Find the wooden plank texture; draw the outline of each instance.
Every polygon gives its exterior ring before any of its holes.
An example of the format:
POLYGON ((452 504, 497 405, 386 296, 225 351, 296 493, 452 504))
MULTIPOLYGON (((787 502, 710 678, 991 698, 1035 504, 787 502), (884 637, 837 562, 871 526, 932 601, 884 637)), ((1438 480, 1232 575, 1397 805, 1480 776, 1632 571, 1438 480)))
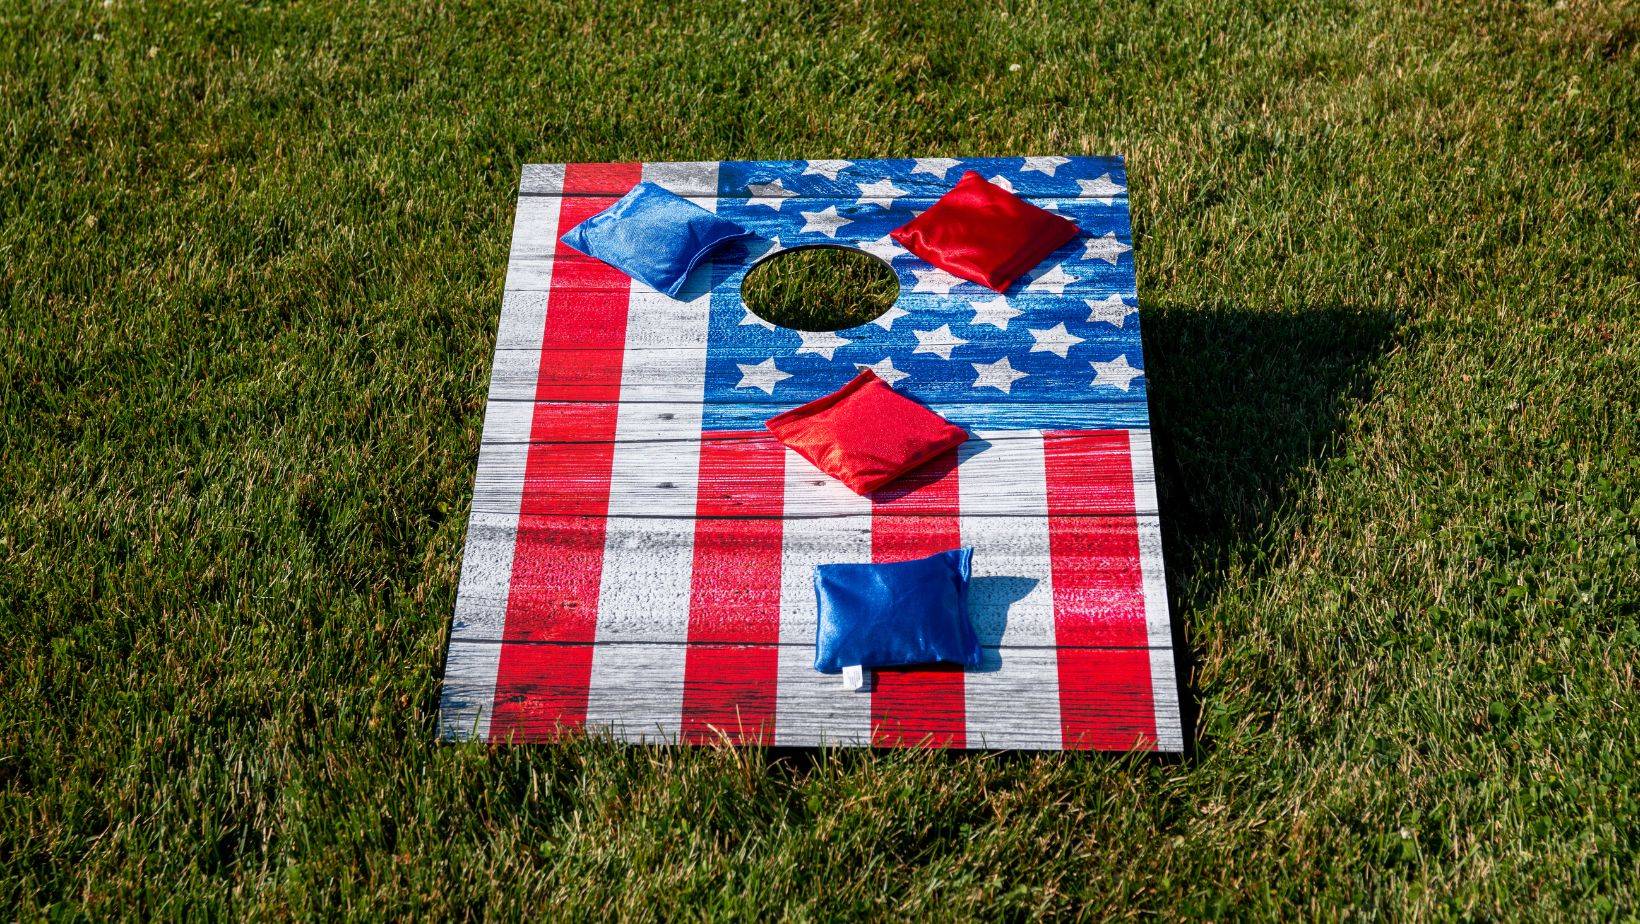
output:
MULTIPOLYGON (((1014 517, 960 518, 965 540, 972 536, 976 544, 972 607, 977 632, 993 644, 1050 645, 1056 641, 1055 607, 1075 612, 1085 634, 1079 644, 1150 646, 1153 622, 1158 643, 1165 642, 1165 612, 1154 616, 1135 601, 1142 588, 1134 568, 1134 555, 1157 554, 1161 550, 1136 545, 1131 554, 1112 548, 1119 539, 1139 542, 1144 535, 1132 522, 1156 523, 1155 517, 1071 517, 1055 522, 1060 556, 1081 582, 1055 596, 1045 548, 1048 520, 1024 514, 1014 517), (1107 587, 1126 577, 1135 580, 1134 592, 1114 608, 1111 599, 1088 589, 1107 587)), ((661 619, 680 603, 677 569, 665 565, 692 556, 698 522, 693 518, 606 517, 604 531, 638 554, 605 558, 602 583, 617 590, 623 606, 600 613, 599 637, 625 641, 662 642, 677 632, 676 615, 661 619)), ((812 643, 815 624, 810 574, 815 563, 869 561, 874 518, 864 498, 866 510, 807 521, 804 529, 783 529, 777 519, 772 534, 787 560, 781 626, 812 643)), ((524 515, 509 527, 503 518, 476 515, 468 529, 513 534, 533 547, 571 551, 582 529, 561 517, 524 515)), ((495 609, 506 605, 506 595, 485 596, 474 591, 466 606, 474 618, 456 624, 454 638, 497 639, 495 609)), ((770 539, 761 532, 721 538, 722 555, 757 555, 770 539)), ((740 618, 733 604, 725 603, 719 617, 726 625, 740 618)), ((753 594, 740 595, 746 608, 762 606, 753 594)), ((725 594, 739 585, 730 580, 725 594)))
POLYGON ((1029 158, 527 165, 522 173, 441 705, 442 736, 539 742, 586 731, 632 742, 1059 749, 1183 748, 1162 555, 1124 168, 1119 158, 1029 158), (816 621, 812 573, 819 563, 901 560, 961 544, 974 547, 970 608, 984 660, 968 672, 935 666, 879 672, 867 691, 851 692, 813 668, 816 621), (893 368, 896 388, 972 432, 966 445, 872 497, 859 497, 774 440, 762 427, 768 417, 837 388, 862 366, 893 368), (933 204, 967 168, 1073 221, 1083 232, 1000 296, 932 268, 887 239, 887 232, 933 204), (675 300, 560 242, 561 234, 642 182, 656 183, 747 228, 754 237, 714 253, 675 300), (813 243, 858 247, 887 262, 901 283, 894 309, 877 320, 828 335, 777 328, 748 312, 739 285, 759 259, 813 243))
MULTIPOLYGON (((1056 702, 1043 702, 1045 694, 1056 693, 1034 679, 1049 671, 1059 655, 1054 649, 1021 649, 1009 655, 1013 673, 988 682, 995 694, 967 707, 966 746, 976 748, 1050 749, 1100 747, 1101 741, 1085 737, 1067 742, 1059 723, 1039 721, 1044 715, 1057 720, 1056 702)), ((775 742, 778 746, 859 746, 871 744, 870 726, 860 707, 869 705, 868 695, 843 694, 835 677, 799 670, 812 656, 812 647, 780 646, 781 657, 790 655, 793 673, 804 678, 800 687, 780 687, 775 742)), ((1090 698, 1105 704, 1102 739, 1123 750, 1153 726, 1156 711, 1178 712, 1177 692, 1172 687, 1140 692, 1127 683, 1135 653, 1127 649, 1095 649, 1082 652, 1096 686, 1090 698)), ((644 682, 648 674, 635 668, 632 683, 624 688, 628 705, 625 718, 588 720, 587 733, 643 744, 677 744, 681 707, 671 689, 644 682)), ((635 666, 678 662, 686 656, 687 644, 603 644, 635 666)), ((489 656, 492 645, 455 639, 451 655, 459 664, 489 656)), ((521 741, 554 737, 550 726, 519 728, 521 741)), ((987 676, 983 669, 963 675, 967 681, 987 676)))
MULTIPOLYGON (((609 511, 613 516, 694 517, 699 496, 694 471, 701 454, 702 439, 689 438, 622 441, 613 441, 617 458, 638 457, 643 461, 610 472, 621 503, 609 511)), ((1020 492, 1032 490, 1012 475, 1024 466, 1040 465, 1043 441, 1040 434, 1021 432, 978 436, 965 445, 962 465, 986 471, 963 496, 965 514, 972 516, 1013 516, 1034 507, 1020 505, 1020 492)), ((507 513, 518 506, 512 495, 521 493, 530 510, 546 510, 554 498, 567 497, 572 507, 594 476, 574 472, 549 482, 526 477, 521 454, 496 454, 478 472, 472 508, 475 513, 507 513)), ((1078 466, 1078 475, 1093 480, 1130 475, 1149 484, 1153 476, 1149 465, 1136 469, 1124 453, 1118 455, 1100 447, 1081 445, 1065 450, 1066 464, 1078 466)), ((1096 492, 1077 493, 1066 498, 1058 509, 1068 515, 1157 515, 1153 492, 1116 499, 1096 492), (1143 496, 1143 508, 1134 498, 1143 496)), ((788 518, 838 516, 840 509, 828 489, 794 493, 779 515, 788 518)), ((733 440, 712 440, 724 466, 743 475, 753 475, 761 462, 756 451, 733 440)), ((738 515, 732 512, 756 501, 746 498, 746 481, 727 478, 707 489, 720 515, 738 515)), ((532 444, 540 457, 576 451, 583 441, 532 444)), ((835 480, 817 471, 806 483, 817 490, 835 480)), ((886 516, 925 512, 910 504, 885 511, 886 516)))

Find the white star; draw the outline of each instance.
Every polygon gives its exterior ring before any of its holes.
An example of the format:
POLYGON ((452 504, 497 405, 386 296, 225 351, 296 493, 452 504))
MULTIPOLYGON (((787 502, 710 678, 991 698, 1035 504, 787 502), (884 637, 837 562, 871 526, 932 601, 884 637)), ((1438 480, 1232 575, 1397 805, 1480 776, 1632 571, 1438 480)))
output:
POLYGON ((1118 240, 1113 232, 1107 232, 1104 236, 1097 238, 1090 238, 1085 245, 1084 258, 1089 259, 1097 258, 1105 260, 1109 264, 1115 265, 1120 255, 1131 250, 1131 246, 1125 244, 1118 240))
POLYGON ((852 341, 839 337, 834 331, 798 331, 802 344, 796 350, 797 354, 812 353, 821 356, 827 360, 832 360, 836 349, 847 345, 852 341))
POLYGON ((742 373, 742 377, 736 388, 758 388, 771 396, 777 383, 792 376, 791 374, 778 370, 772 357, 756 364, 736 364, 742 373))
POLYGON ((855 242, 854 246, 863 251, 877 257, 887 263, 891 263, 894 258, 908 252, 891 238, 891 236, 886 235, 878 240, 865 242, 855 242))
POLYGON ((1078 183, 1083 197, 1092 198, 1104 205, 1113 205, 1113 196, 1126 191, 1126 187, 1113 183, 1111 176, 1108 172, 1094 180, 1078 179, 1078 183))
POLYGON ((818 212, 799 212, 805 221, 804 226, 800 229, 800 233, 816 232, 835 239, 837 230, 853 221, 840 215, 835 206, 829 206, 818 212))
POLYGON ((1061 265, 1056 265, 1047 272, 1040 275, 1031 281, 1025 288, 1029 291, 1045 291, 1057 294, 1062 294, 1066 286, 1078 281, 1078 277, 1069 276, 1061 265))
POLYGON ((932 268, 927 270, 915 269, 911 271, 917 281, 913 288, 913 292, 929 292, 942 295, 949 293, 953 287, 962 283, 961 279, 941 269, 932 268))
POLYGON ((911 173, 927 173, 943 179, 951 169, 959 165, 959 161, 948 158, 917 158, 911 173))
POLYGON ((1142 371, 1133 367, 1128 363, 1125 354, 1119 354, 1115 359, 1107 362, 1092 361, 1090 365, 1096 370, 1096 379, 1090 384, 1094 386, 1105 385, 1128 392, 1132 379, 1144 375, 1142 371))
POLYGON ((1004 296, 998 297, 982 302, 972 302, 973 318, 971 326, 988 324, 1005 331, 1010 320, 1023 312, 1013 308, 1004 296))
POLYGON ((1015 192, 1015 188, 1011 182, 1001 175, 989 179, 990 183, 1011 193, 1015 192))
POLYGON ((880 315, 872 320, 871 323, 877 324, 887 330, 891 330, 894 321, 901 317, 905 316, 909 313, 896 305, 892 305, 880 315))
POLYGON ((776 179, 771 182, 763 184, 749 184, 747 188, 750 194, 746 201, 746 206, 765 206, 779 211, 785 199, 796 195, 784 188, 780 179, 776 179))
POLYGON ((842 160, 812 160, 806 162, 806 167, 802 175, 820 175, 834 181, 838 179, 838 173, 852 165, 852 161, 842 160))
POLYGON ((857 201, 858 205, 876 204, 885 207, 892 207, 894 200, 907 194, 904 190, 896 188, 888 178, 877 182, 857 184, 862 195, 857 201))
POLYGON ((950 360, 952 350, 969 342, 955 336, 950 328, 948 323, 933 330, 927 331, 912 331, 918 342, 918 346, 913 349, 913 354, 930 353, 937 355, 944 359, 950 360))
POLYGON ((743 307, 745 312, 744 316, 740 321, 738 326, 746 326, 757 325, 771 331, 775 330, 775 325, 767 320, 757 315, 748 308, 743 307))
POLYGON ((1084 299, 1091 311, 1087 321, 1091 323, 1107 323, 1118 328, 1125 328, 1125 318, 1135 310, 1125 304, 1123 297, 1119 294, 1113 294, 1102 300, 1084 299))
POLYGON ((1035 171, 1053 177, 1059 167, 1069 162, 1068 158, 1057 156, 1047 156, 1043 157, 1025 157, 1022 171, 1035 171))
POLYGON ((994 363, 971 363, 977 375, 972 387, 994 387, 1006 393, 1011 392, 1011 387, 1014 381, 1026 377, 1027 373, 1014 370, 1007 356, 1003 357, 994 363))
POLYGON ((1029 352, 1051 352, 1065 359, 1071 347, 1085 339, 1069 333, 1064 323, 1060 322, 1052 328, 1042 330, 1032 329, 1028 331, 1036 342, 1031 347, 1029 352))
POLYGON ((909 377, 908 373, 895 369, 891 357, 887 357, 875 364, 856 363, 856 368, 861 370, 869 368, 881 379, 890 385, 909 377))

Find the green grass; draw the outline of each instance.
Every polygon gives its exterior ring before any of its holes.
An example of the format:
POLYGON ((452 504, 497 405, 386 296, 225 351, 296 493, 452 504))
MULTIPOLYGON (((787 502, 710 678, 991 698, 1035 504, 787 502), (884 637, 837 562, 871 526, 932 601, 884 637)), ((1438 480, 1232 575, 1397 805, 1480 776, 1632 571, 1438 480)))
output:
POLYGON ((801 330, 836 330, 865 324, 891 308, 899 292, 897 274, 881 259, 847 247, 812 246, 783 251, 763 258, 746 273, 742 283, 742 297, 747 307, 767 321, 801 330))
POLYGON ((657 10, 630 0, 554 5, 7 3, 0 15, 0 904, 16 916, 652 916, 1023 915, 1476 918, 1635 915, 1640 848, 1640 505, 1639 10, 1618 3, 1165 2, 1153 5, 822 4, 778 10, 733 1, 657 10), (1114 152, 1128 155, 1154 416, 1176 474, 1164 485, 1171 586, 1194 662, 1197 745, 1189 759, 625 749, 601 743, 494 750, 434 745, 435 716, 520 163, 536 161, 1114 152))

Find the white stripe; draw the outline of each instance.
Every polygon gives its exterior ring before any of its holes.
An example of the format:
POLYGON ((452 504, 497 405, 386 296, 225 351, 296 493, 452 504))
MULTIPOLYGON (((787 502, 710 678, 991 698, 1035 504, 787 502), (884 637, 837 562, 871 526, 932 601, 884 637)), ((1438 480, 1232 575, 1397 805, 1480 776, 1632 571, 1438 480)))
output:
POLYGON ((983 648, 983 665, 964 674, 967 743, 970 747, 1058 749, 1062 747, 1057 658, 1051 647, 1055 639, 1044 452, 1041 433, 1032 433, 1030 439, 1017 439, 1017 431, 1004 435, 978 433, 959 450, 959 520, 962 543, 975 547, 969 609, 983 648), (1012 516, 995 516, 992 501, 1007 489, 1012 516), (1043 647, 996 649, 998 645, 1043 647))
POLYGON ((817 606, 813 585, 813 568, 822 563, 872 561, 871 502, 823 473, 794 451, 786 450, 784 505, 829 511, 831 516, 808 520, 786 520, 783 524, 781 575, 781 617, 777 683, 775 742, 778 746, 869 745, 871 694, 843 690, 836 676, 821 674, 814 669, 817 606))
POLYGON ((520 187, 520 196, 533 195, 557 196, 563 192, 566 165, 561 163, 554 164, 527 164, 523 166, 520 187))
MULTIPOLYGON (((704 392, 706 348, 710 315, 710 292, 682 304, 634 279, 631 291, 622 377, 622 404, 618 407, 596 637, 599 643, 688 636, 694 535, 702 419, 701 404, 684 404, 665 418, 656 418, 652 407, 628 402, 627 387, 639 374, 632 364, 643 361, 637 343, 680 349, 680 355, 701 357, 698 363, 680 372, 680 383, 693 383, 698 401, 704 392), (650 444, 637 441, 637 433, 666 442, 650 444)), ((586 723, 589 731, 607 730, 613 737, 633 741, 676 741, 681 727, 686 647, 600 644, 594 646, 586 723)), ((669 187, 716 189, 717 163, 644 165, 643 180, 669 187)), ((716 199, 701 199, 697 203, 715 212, 716 199)))
MULTIPOLYGON (((505 290, 508 295, 532 292, 544 301, 546 292, 550 290, 552 273, 557 251, 559 223, 558 216, 563 199, 559 196, 519 197, 513 238, 510 248, 505 290)), ((541 340, 528 341, 536 351, 540 349, 541 340)))
MULTIPOLYGON (((1182 751, 1183 743, 1170 620, 1159 518, 1140 515, 1136 520, 1148 641, 1151 651, 1152 690, 1158 751, 1182 751)), ((1155 510, 1157 506, 1152 440, 1150 430, 1129 430, 1129 437, 1135 508, 1140 511, 1155 510)))
MULTIPOLYGON (((503 312, 515 314, 539 331, 543 327, 548 293, 544 291, 507 291, 503 297, 503 312)), ((497 330, 496 351, 513 350, 533 351, 539 354, 542 344, 539 337, 533 342, 528 342, 521 336, 527 333, 527 325, 511 330, 497 330)), ((535 361, 539 366, 539 355, 535 361)))
POLYGON ((1149 653, 1152 678, 1152 694, 1157 736, 1156 747, 1158 751, 1175 753, 1184 751, 1181 706, 1175 668, 1175 652, 1170 648, 1150 648, 1149 653))
POLYGON ((661 186, 677 195, 692 199, 704 208, 715 212, 717 208, 720 162, 707 162, 669 162, 647 163, 643 165, 643 179, 661 186))
MULTIPOLYGON (((505 358, 498 350, 493 368, 475 480, 475 508, 470 516, 440 707, 440 734, 446 739, 487 738, 493 702, 517 532, 531 422, 530 416, 513 414, 494 400, 501 382, 528 379, 532 384, 539 372, 538 359, 530 369, 505 367, 508 359, 530 363, 528 352, 505 358), (476 506, 481 487, 488 508, 482 513, 476 506), (477 640, 477 644, 456 644, 457 639, 477 640)), ((513 232, 514 241, 539 237, 554 238, 559 220, 559 197, 519 200, 513 232)), ((536 311, 504 295, 498 337, 539 345, 543 335, 546 311, 536 311)))

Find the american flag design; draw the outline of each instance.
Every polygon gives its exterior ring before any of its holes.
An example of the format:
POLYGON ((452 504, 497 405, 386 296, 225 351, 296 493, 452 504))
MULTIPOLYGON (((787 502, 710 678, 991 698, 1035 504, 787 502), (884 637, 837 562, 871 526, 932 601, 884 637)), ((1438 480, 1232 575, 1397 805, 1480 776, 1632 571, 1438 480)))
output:
POLYGON ((527 742, 586 732, 634 742, 1043 749, 1183 749, 1160 538, 1124 166, 1120 158, 1017 157, 527 165, 523 173, 441 706, 442 737, 527 742), (904 560, 966 544, 975 546, 971 611, 985 654, 979 668, 926 667, 876 671, 870 693, 852 693, 813 669, 815 564, 904 560), (772 439, 762 425, 769 417, 835 390, 865 367, 973 434, 966 444, 871 497, 857 496, 772 439), (950 276, 897 247, 887 234, 933 203, 968 169, 1076 222, 1083 233, 1002 294, 950 276), (756 237, 724 249, 675 300, 559 243, 558 237, 643 181, 654 182, 745 227, 756 237), (895 306, 869 323, 829 333, 772 326, 743 305, 740 284, 755 262, 781 250, 817 244, 857 247, 889 263, 901 282, 895 306))

